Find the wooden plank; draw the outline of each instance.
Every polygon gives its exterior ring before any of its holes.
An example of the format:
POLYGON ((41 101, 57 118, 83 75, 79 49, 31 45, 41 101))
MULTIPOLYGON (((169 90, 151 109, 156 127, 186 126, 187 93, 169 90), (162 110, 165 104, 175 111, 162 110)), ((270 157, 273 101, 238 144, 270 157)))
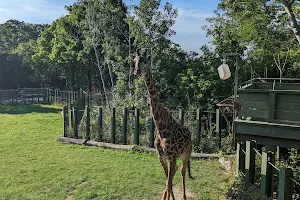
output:
MULTIPOLYGON (((100 147, 107 149, 124 150, 135 150, 139 151, 150 152, 154 153, 157 151, 153 148, 145 147, 141 146, 129 145, 123 145, 108 143, 92 141, 87 141, 83 139, 77 139, 65 137, 59 137, 58 140, 64 143, 76 144, 81 145, 93 146, 100 147)), ((191 156, 189 156, 193 159, 217 159, 220 157, 216 154, 212 154, 196 153, 191 153, 191 156)))
POLYGON ((239 142, 237 143, 236 158, 236 175, 238 176, 241 172, 244 173, 245 171, 245 155, 243 151, 244 149, 245 151, 245 142, 241 143, 239 142))
POLYGON ((111 115, 111 143, 115 144, 116 142, 116 112, 115 108, 112 108, 111 115))
POLYGON ((237 137, 239 141, 255 140, 257 144, 263 145, 274 146, 279 146, 287 148, 300 148, 300 144, 299 140, 286 139, 278 138, 262 137, 264 136, 249 135, 237 134, 237 137))
POLYGON ((256 101, 268 101, 268 95, 267 91, 257 92, 254 90, 253 92, 249 92, 246 90, 241 90, 243 91, 239 91, 240 98, 241 100, 256 101))
POLYGON ((274 85, 274 89, 277 90, 300 90, 300 84, 298 83, 275 83, 275 86, 273 83, 268 83, 270 82, 266 83, 261 82, 259 83, 258 82, 254 83, 255 87, 253 88, 258 89, 266 89, 273 90, 273 85, 274 85))
POLYGON ((139 145, 140 128, 139 112, 139 109, 137 108, 135 108, 135 128, 134 143, 135 145, 139 145))
POLYGON ((254 100, 242 99, 240 103, 241 103, 242 108, 253 108, 267 110, 269 106, 268 103, 268 101, 266 100, 263 101, 259 100, 254 100))
POLYGON ((122 140, 123 144, 127 144, 127 128, 128 114, 128 110, 127 108, 123 108, 123 116, 122 131, 122 140))
POLYGON ((275 104, 275 100, 276 94, 273 92, 269 92, 269 96, 268 107, 268 120, 266 121, 271 122, 275 121, 274 120, 274 116, 275 104))
POLYGON ((269 137, 281 138, 299 140, 300 142, 300 130, 299 128, 295 128, 282 126, 276 126, 266 125, 246 123, 240 123, 236 121, 235 122, 236 128, 236 132, 241 134, 250 135, 269 137))
POLYGON ((285 122, 288 123, 288 121, 292 121, 299 122, 300 120, 300 112, 286 111, 281 111, 275 110, 275 113, 274 118, 277 120, 287 121, 285 122))
POLYGON ((242 93, 247 93, 251 94, 256 93, 260 94, 267 93, 271 91, 278 93, 287 94, 295 94, 300 95, 300 90, 275 90, 259 89, 238 89, 239 94, 242 93))
POLYGON ((184 110, 183 109, 179 109, 179 121, 180 125, 184 126, 184 110))
POLYGON ((242 108, 240 114, 239 112, 240 117, 250 117, 254 119, 258 119, 267 120, 268 116, 268 110, 251 109, 247 108, 242 108))
POLYGON ((293 184, 290 178, 291 177, 293 176, 293 172, 291 168, 280 168, 279 175, 279 181, 278 196, 278 200, 292 200, 293 188, 293 184))
POLYGON ((151 117, 149 120, 149 125, 150 131, 149 129, 150 133, 150 142, 149 147, 154 148, 154 144, 155 132, 155 126, 153 118, 151 117))
POLYGON ((273 196, 273 192, 274 174, 274 168, 269 164, 267 163, 269 162, 273 164, 275 163, 275 157, 274 153, 268 150, 268 148, 263 148, 262 154, 261 173, 261 182, 260 186, 261 188, 260 192, 261 190, 260 196, 262 200, 266 194, 267 197, 271 197, 273 196))
POLYGON ((196 114, 196 146, 199 147, 200 147, 201 135, 201 111, 198 107, 197 109, 196 114))
POLYGON ((295 92, 293 93, 284 93, 280 91, 280 93, 279 91, 276 95, 276 102, 288 102, 299 103, 300 101, 300 94, 295 92))
POLYGON ((103 119, 102 121, 103 116, 102 107, 98 107, 98 112, 97 121, 98 141, 102 141, 103 138, 102 137, 103 133, 102 135, 103 127, 103 119))
POLYGON ((246 141, 246 150, 245 167, 245 180, 246 186, 248 186, 254 184, 255 176, 255 150, 254 152, 255 142, 253 141, 246 141))
POLYGON ((218 144, 218 148, 221 149, 221 137, 220 122, 220 110, 218 109, 216 109, 216 132, 218 144))
POLYGON ((288 111, 299 112, 300 114, 300 102, 289 102, 277 101, 275 106, 275 110, 284 111, 288 111))

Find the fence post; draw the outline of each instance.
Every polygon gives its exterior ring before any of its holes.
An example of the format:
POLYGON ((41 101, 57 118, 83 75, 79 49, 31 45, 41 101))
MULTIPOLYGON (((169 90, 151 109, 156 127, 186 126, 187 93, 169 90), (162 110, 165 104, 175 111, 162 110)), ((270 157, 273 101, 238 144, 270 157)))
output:
POLYGON ((246 141, 246 152, 245 169, 245 182, 246 186, 249 186, 250 184, 254 184, 255 174, 255 150, 254 152, 255 142, 253 141, 246 141))
POLYGON ((37 99, 39 105, 40 102, 40 89, 38 89, 37 92, 38 98, 37 99))
POLYGON ((50 103, 50 89, 48 87, 47 92, 47 101, 49 105, 50 103))
POLYGON ((26 99, 27 101, 26 96, 26 88, 24 88, 24 104, 26 104, 26 99))
POLYGON ((79 124, 78 119, 78 111, 77 107, 73 106, 72 109, 73 107, 72 111, 73 115, 73 126, 74 138, 78 139, 78 122, 79 124))
POLYGON ((278 200, 292 200, 293 188, 293 183, 291 179, 293 175, 293 172, 291 168, 280 168, 279 175, 279 187, 278 191, 279 193, 278 200))
POLYGON ((243 150, 245 149, 245 143, 241 143, 239 142, 237 143, 236 158, 236 175, 238 176, 240 172, 244 173, 245 171, 245 155, 243 150))
POLYGON ((115 108, 112 108, 111 119, 111 143, 115 144, 116 143, 115 139, 116 141, 116 119, 115 112, 115 108))
POLYGON ((152 148, 154 148, 154 137, 155 127, 153 117, 151 116, 149 120, 150 135, 150 142, 149 146, 152 148))
POLYGON ((98 114, 97 118, 98 132, 98 141, 102 141, 102 124, 103 126, 102 121, 102 107, 98 107, 98 114))
POLYGON ((220 122, 220 110, 218 109, 216 109, 216 132, 218 144, 219 150, 221 149, 221 137, 220 122))
POLYGON ((262 156, 261 175, 261 189, 260 187, 261 193, 260 195, 262 199, 266 194, 266 196, 271 197, 273 194, 273 189, 274 175, 274 171, 273 167, 269 164, 267 163, 269 162, 272 164, 274 164, 275 158, 275 156, 273 152, 269 151, 269 149, 268 147, 264 147, 262 151, 262 156))
POLYGON ((180 125, 182 125, 183 127, 184 123, 184 110, 183 109, 179 109, 179 121, 180 125))
POLYGON ((200 147, 201 135, 201 111, 198 107, 196 113, 196 146, 200 147))
POLYGON ((45 98, 46 100, 46 90, 47 89, 43 88, 43 103, 46 103, 45 98))
POLYGON ((128 115, 128 110, 127 108, 123 108, 123 117, 122 132, 122 142, 125 146, 127 143, 127 123, 128 119, 127 121, 128 115))
POLYGON ((31 98, 33 104, 34 102, 34 93, 32 89, 31 91, 31 98))
POLYGON ((90 108, 87 104, 86 107, 86 140, 90 140, 90 108))
POLYGON ((139 114, 139 109, 137 108, 135 108, 135 130, 134 143, 135 145, 139 145, 139 139, 140 129, 139 114))
POLYGON ((63 136, 65 137, 69 136, 67 134, 68 120, 68 110, 67 106, 64 106, 63 109, 63 114, 62 112, 63 116, 63 136))
POLYGON ((74 128, 74 114, 73 109, 74 111, 74 105, 72 104, 70 104, 70 108, 71 112, 70 111, 70 116, 71 120, 70 118, 71 122, 71 128, 74 128))

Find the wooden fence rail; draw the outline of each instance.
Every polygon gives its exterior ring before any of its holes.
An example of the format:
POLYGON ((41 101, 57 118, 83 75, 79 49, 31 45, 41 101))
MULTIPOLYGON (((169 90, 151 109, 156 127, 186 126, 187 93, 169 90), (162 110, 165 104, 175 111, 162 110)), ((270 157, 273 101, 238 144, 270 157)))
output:
MULTIPOLYGON (((110 114, 110 143, 116 144, 117 129, 116 128, 116 120, 118 116, 121 121, 119 138, 122 138, 118 141, 122 144, 127 145, 128 143, 128 124, 129 114, 134 118, 132 130, 133 134, 133 144, 140 145, 141 125, 140 119, 141 117, 140 110, 136 107, 134 111, 131 111, 127 108, 123 108, 121 112, 116 112, 116 108, 112 108, 110 114), (122 113, 122 117, 119 116, 115 113, 122 113)), ((85 130, 85 134, 81 134, 83 139, 90 140, 91 138, 91 130, 90 132, 91 122, 90 116, 91 108, 86 105, 85 109, 81 109, 73 105, 71 109, 74 114, 70 115, 71 119, 68 119, 68 109, 66 105, 63 109, 63 116, 67 116, 63 118, 64 129, 64 136, 68 135, 69 137, 78 138, 78 129, 81 118, 78 113, 81 113, 81 117, 85 112, 85 122, 81 121, 86 126, 85 130), (72 126, 73 128, 73 133, 68 133, 68 123, 64 121, 70 121, 76 123, 72 126), (78 112, 76 114, 73 112, 78 112)), ((193 135, 195 139, 193 143, 197 146, 200 146, 202 135, 201 136, 202 128, 202 122, 207 118, 202 116, 202 113, 200 109, 196 109, 195 113, 195 118, 193 124, 196 126, 192 128, 195 130, 193 135)), ((98 142, 103 142, 103 119, 104 119, 102 107, 97 107, 97 132, 95 138, 98 142)), ((215 113, 217 118, 214 120, 215 125, 215 129, 214 134, 217 141, 218 148, 221 148, 221 131, 220 120, 221 116, 218 108, 215 113)), ((154 147, 155 132, 155 128, 153 119, 149 118, 147 123, 149 138, 148 140, 149 142, 148 146, 152 148, 154 147)), ((185 124, 184 117, 185 113, 183 109, 180 109, 178 113, 179 113, 179 117, 178 122, 183 125, 185 124)), ((212 118, 211 121, 212 124, 212 118)))
POLYGON ((21 88, 17 89, 13 89, 15 90, 10 89, 6 90, 0 90, 0 104, 10 104, 31 103, 38 103, 36 104, 43 103, 52 104, 52 103, 56 104, 62 102, 64 102, 68 104, 74 104, 80 97, 80 93, 82 92, 69 91, 47 88, 21 88))
POLYGON ((293 172, 291 168, 279 168, 275 166, 275 156, 276 148, 267 146, 262 147, 261 150, 258 150, 255 141, 248 141, 237 144, 236 161, 237 165, 237 174, 244 175, 245 185, 247 186, 255 184, 255 176, 256 156, 261 157, 261 167, 260 190, 260 198, 262 199, 267 196, 268 197, 273 197, 274 193, 274 177, 275 171, 278 175, 279 183, 277 192, 278 200, 292 200, 293 190, 294 185, 300 186, 300 183, 296 181, 293 177, 293 172))

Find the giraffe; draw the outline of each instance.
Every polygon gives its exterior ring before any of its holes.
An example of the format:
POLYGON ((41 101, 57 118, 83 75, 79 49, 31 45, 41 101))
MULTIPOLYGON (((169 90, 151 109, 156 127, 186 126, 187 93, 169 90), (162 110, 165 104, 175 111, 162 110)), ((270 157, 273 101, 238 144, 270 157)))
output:
POLYGON ((181 174, 182 186, 182 198, 186 200, 185 185, 185 179, 186 169, 188 169, 188 174, 191 179, 195 179, 191 176, 190 167, 190 156, 192 149, 191 132, 187 128, 182 126, 174 120, 169 112, 161 105, 158 94, 155 88, 155 83, 152 75, 148 67, 146 57, 145 55, 141 56, 138 52, 135 59, 135 69, 134 74, 137 76, 143 75, 144 81, 147 87, 148 92, 148 96, 150 103, 150 111, 154 120, 157 132, 156 137, 154 143, 155 148, 158 154, 158 158, 163 168, 166 178, 166 188, 162 196, 162 200, 168 200, 171 198, 175 200, 172 188, 172 181, 175 174, 178 168, 176 164, 177 158, 182 158, 181 174))

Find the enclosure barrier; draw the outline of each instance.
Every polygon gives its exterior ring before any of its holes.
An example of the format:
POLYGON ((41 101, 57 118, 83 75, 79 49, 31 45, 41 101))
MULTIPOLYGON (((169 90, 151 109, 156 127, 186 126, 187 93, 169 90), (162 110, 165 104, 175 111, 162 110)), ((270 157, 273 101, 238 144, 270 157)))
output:
MULTIPOLYGON (((86 127, 84 139, 88 141, 91 139, 91 134, 90 130, 91 124, 90 107, 86 105, 85 109, 81 109, 74 105, 72 105, 70 118, 69 115, 68 106, 63 106, 63 133, 64 137, 69 137, 78 139, 78 127, 83 114, 85 114, 85 122, 81 121, 81 123, 85 123, 86 127), (69 121, 73 122, 71 133, 68 130, 69 125, 69 121), (82 116, 80 118, 78 113, 82 116)), ((136 145, 140 145, 140 136, 141 132, 140 121, 140 111, 137 107, 133 112, 127 108, 123 108, 122 113, 121 134, 120 132, 121 140, 121 144, 126 145, 128 144, 128 123, 129 113, 134 115, 133 137, 133 143, 136 145)), ((195 116, 195 125, 194 141, 194 145, 200 146, 201 140, 201 123, 206 117, 202 115, 208 111, 202 112, 199 108, 194 112, 195 116)), ((110 143, 116 144, 116 133, 117 135, 116 126, 116 108, 111 108, 110 117, 110 143)), ((104 119, 102 107, 97 107, 97 136, 96 140, 99 142, 103 142, 103 119, 104 119)), ((214 133, 216 138, 219 150, 221 147, 221 128, 220 124, 221 120, 221 116, 218 108, 215 112, 208 112, 211 113, 216 114, 215 125, 216 129, 214 133)), ((148 147, 154 148, 155 130, 154 120, 151 117, 148 121, 148 126, 149 142, 148 147)), ((185 112, 182 108, 178 110, 179 116, 178 122, 184 126, 184 118, 185 112)), ((210 123, 212 123, 212 117, 210 117, 210 123)))
POLYGON ((261 168, 260 193, 260 197, 262 200, 265 196, 269 197, 273 197, 274 191, 274 175, 276 171, 279 174, 278 179, 279 179, 278 190, 278 200, 292 200, 293 188, 294 184, 300 186, 300 183, 296 181, 293 177, 293 172, 291 168, 279 168, 275 166, 275 148, 273 147, 264 146, 261 150, 257 149, 256 141, 248 141, 241 143, 242 142, 237 143, 236 161, 237 163, 237 174, 242 175, 244 178, 246 187, 255 183, 255 176, 256 156, 261 157, 261 168))
POLYGON ((38 103, 36 104, 45 103, 50 104, 54 103, 55 104, 63 102, 67 104, 74 104, 80 97, 80 93, 82 93, 82 90, 81 92, 58 90, 60 89, 42 88, 20 88, 18 89, 0 90, 0 104, 7 104, 38 103))

